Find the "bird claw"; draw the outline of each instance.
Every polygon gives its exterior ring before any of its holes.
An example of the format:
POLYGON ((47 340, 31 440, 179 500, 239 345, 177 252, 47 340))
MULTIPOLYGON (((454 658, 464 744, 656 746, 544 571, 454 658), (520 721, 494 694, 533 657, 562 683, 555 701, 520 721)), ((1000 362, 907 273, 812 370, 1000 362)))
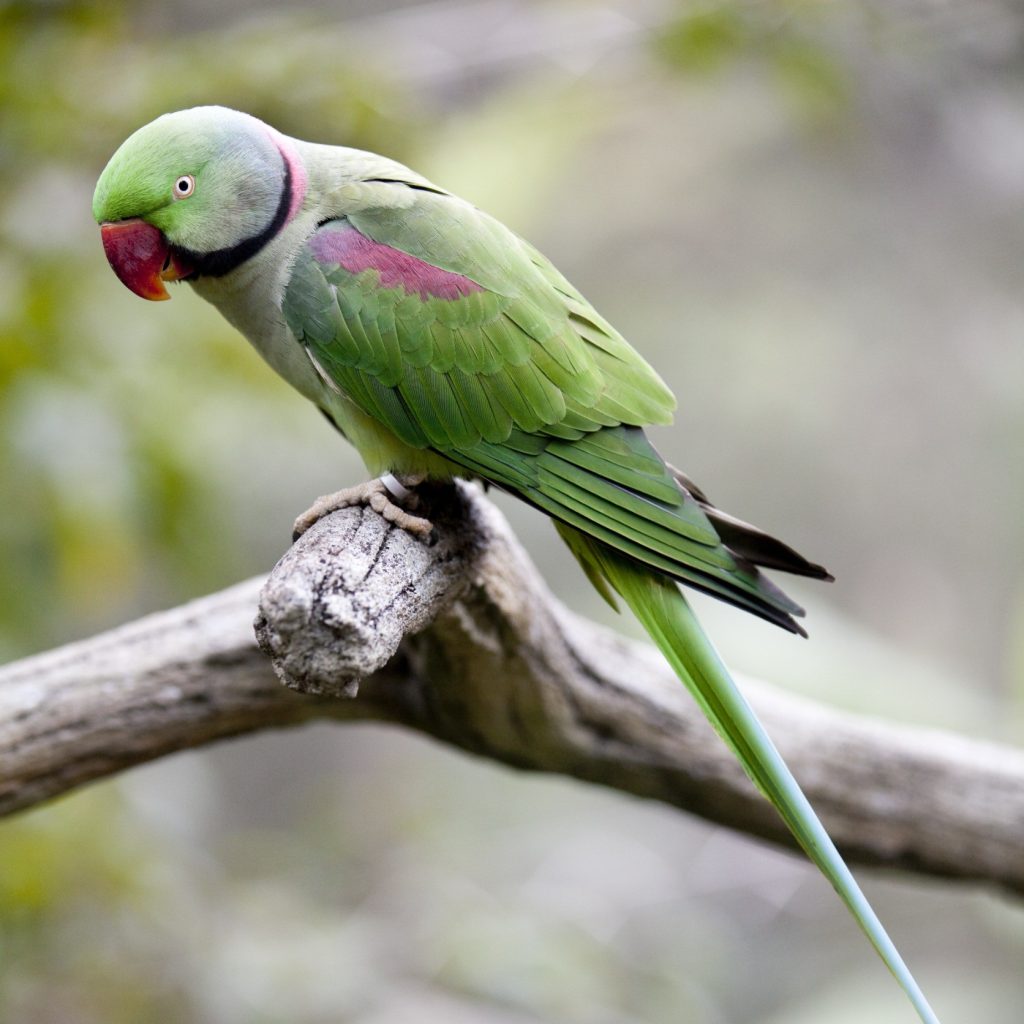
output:
POLYGON ((294 542, 320 519, 333 512, 349 507, 368 506, 390 523, 415 536, 425 539, 429 537, 434 527, 428 519, 413 515, 397 504, 397 499, 410 508, 417 508, 420 498, 410 489, 423 481, 421 477, 393 477, 389 476, 372 480, 318 498, 309 509, 295 520, 292 538, 294 542))

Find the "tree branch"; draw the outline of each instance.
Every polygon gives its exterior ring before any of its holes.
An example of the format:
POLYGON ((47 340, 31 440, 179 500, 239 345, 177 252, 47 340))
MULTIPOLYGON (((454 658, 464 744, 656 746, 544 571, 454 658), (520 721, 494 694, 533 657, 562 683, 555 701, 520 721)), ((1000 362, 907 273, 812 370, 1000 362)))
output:
MULTIPOLYGON (((143 761, 240 733, 321 719, 388 721, 426 732, 453 746, 521 768, 561 773, 669 803, 726 826, 791 846, 786 828, 750 784, 656 652, 574 615, 554 600, 497 511, 472 488, 461 485, 427 495, 439 539, 432 547, 394 529, 369 510, 350 509, 322 520, 286 554, 265 583, 256 579, 90 639, 0 668, 0 813, 10 813, 143 761), (269 661, 253 639, 252 614, 259 603, 257 634, 269 661)), ((851 860, 947 877, 986 881, 1019 893, 1024 887, 1024 754, 940 732, 879 724, 749 683, 744 687, 841 849, 851 860)))

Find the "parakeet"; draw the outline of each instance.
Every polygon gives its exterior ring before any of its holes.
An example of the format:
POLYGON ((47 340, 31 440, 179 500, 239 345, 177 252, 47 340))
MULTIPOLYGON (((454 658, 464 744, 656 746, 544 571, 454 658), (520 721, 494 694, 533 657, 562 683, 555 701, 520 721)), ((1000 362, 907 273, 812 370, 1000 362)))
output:
POLYGON ((717 509, 688 478, 663 460, 644 434, 645 425, 670 423, 676 400, 655 371, 541 253, 493 218, 394 160, 356 149, 314 144, 288 137, 250 115, 212 105, 168 114, 139 129, 115 152, 98 181, 93 208, 109 264, 126 287, 146 299, 168 298, 164 281, 185 280, 249 340, 274 369, 319 407, 356 448, 376 481, 323 498, 295 524, 298 533, 331 509, 364 502, 415 534, 430 532, 430 522, 409 512, 414 485, 425 479, 475 478, 502 488, 548 514, 594 586, 613 606, 619 597, 629 606, 763 794, 774 804, 801 847, 832 883, 925 1022, 938 1020, 800 789, 698 624, 680 588, 682 582, 800 634, 801 609, 761 573, 764 567, 826 580, 828 573, 781 542, 717 509))

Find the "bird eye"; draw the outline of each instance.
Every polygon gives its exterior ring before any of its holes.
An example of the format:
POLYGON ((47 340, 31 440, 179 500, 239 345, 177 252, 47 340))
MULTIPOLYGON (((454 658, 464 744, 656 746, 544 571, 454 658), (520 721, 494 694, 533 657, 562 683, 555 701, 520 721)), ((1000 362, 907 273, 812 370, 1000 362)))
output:
POLYGON ((195 186, 195 178, 191 175, 182 175, 176 181, 173 188, 173 199, 181 199, 186 198, 194 192, 195 186))

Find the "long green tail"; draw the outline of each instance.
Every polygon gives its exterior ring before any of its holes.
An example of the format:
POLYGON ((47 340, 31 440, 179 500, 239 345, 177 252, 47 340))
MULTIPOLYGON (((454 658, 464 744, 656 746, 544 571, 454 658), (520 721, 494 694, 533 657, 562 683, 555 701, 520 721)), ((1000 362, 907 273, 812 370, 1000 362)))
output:
POLYGON ((627 603, 724 740, 734 752, 747 774, 775 807, 802 848, 831 883, 893 975, 899 982, 925 1024, 940 1024, 925 997, 792 774, 731 677, 676 584, 665 577, 588 536, 559 524, 559 529, 590 578, 607 597, 606 580, 627 603))

